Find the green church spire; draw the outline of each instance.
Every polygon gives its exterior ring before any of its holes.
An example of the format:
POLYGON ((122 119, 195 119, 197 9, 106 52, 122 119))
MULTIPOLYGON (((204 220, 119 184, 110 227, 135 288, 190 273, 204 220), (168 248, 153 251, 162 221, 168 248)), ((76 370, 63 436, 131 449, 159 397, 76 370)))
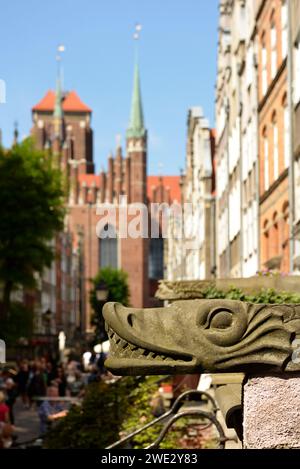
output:
POLYGON ((55 104, 54 108, 54 112, 53 114, 54 118, 61 119, 63 118, 62 102, 62 98, 61 81, 60 75, 58 75, 56 82, 55 104))
POLYGON ((138 61, 135 65, 134 75, 134 79, 132 99, 130 119, 129 126, 127 130, 127 138, 141 138, 145 136, 146 130, 144 126, 143 110, 140 86, 139 70, 138 61))

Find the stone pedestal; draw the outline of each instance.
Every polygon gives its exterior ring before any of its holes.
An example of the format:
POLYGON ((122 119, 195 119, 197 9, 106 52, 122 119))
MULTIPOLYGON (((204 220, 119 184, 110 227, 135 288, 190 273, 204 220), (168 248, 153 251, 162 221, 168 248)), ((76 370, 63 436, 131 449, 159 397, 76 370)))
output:
POLYGON ((253 449, 290 448, 300 448, 300 373, 295 374, 287 374, 267 376, 255 376, 249 377, 244 387, 243 394, 243 412, 244 448, 253 449))

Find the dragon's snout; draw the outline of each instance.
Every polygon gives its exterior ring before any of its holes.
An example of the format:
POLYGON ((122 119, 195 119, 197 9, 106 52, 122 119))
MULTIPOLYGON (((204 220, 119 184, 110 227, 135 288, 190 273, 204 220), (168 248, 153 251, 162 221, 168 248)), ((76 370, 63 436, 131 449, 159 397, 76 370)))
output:
POLYGON ((195 361, 193 357, 176 349, 175 344, 172 344, 172 339, 164 337, 164 329, 160 308, 154 309, 135 309, 125 307, 118 303, 107 303, 103 309, 103 314, 106 324, 106 328, 110 342, 110 353, 105 365, 110 370, 116 374, 148 374, 152 374, 192 372, 193 367, 195 367, 195 361))

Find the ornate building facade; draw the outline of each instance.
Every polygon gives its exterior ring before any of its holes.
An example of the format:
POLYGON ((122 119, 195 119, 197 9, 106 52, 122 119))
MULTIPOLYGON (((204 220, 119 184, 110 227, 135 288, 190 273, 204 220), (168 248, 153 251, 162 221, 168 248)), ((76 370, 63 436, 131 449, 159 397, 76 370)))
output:
POLYGON ((256 69, 256 42, 253 34, 255 27, 254 1, 245 2, 237 0, 220 2, 220 20, 218 51, 218 68, 216 90, 216 178, 217 201, 216 205, 217 257, 217 272, 219 277, 238 277, 254 275, 258 269, 258 198, 257 194, 258 174, 257 125, 257 96, 256 69))
POLYGON ((215 169, 214 165, 215 141, 215 132, 210 127, 208 121, 205 117, 201 108, 193 107, 188 111, 187 126, 186 166, 180 182, 181 188, 181 197, 182 219, 176 220, 176 216, 170 223, 168 241, 168 269, 167 276, 168 280, 193 280, 214 278, 216 269, 215 250, 215 169))
POLYGON ((300 251, 294 226, 300 218, 296 208, 299 189, 298 147, 297 136, 299 132, 297 105, 297 75, 299 67, 298 37, 300 24, 298 0, 221 0, 220 5, 217 87, 216 92, 216 125, 217 131, 216 148, 217 214, 216 221, 217 241, 216 245, 218 265, 217 272, 219 277, 248 277, 260 270, 277 270, 285 273, 298 271, 297 263, 300 251))

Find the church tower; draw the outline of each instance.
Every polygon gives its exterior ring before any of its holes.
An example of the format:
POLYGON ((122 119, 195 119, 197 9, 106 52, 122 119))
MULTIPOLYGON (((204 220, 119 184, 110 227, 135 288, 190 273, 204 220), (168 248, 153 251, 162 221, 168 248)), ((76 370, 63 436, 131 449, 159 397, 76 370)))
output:
POLYGON ((129 199, 132 203, 137 202, 146 203, 147 162, 147 132, 144 126, 143 108, 142 103, 138 62, 136 62, 134 72, 134 78, 132 100, 129 126, 127 130, 127 154, 130 159, 130 177, 131 179, 129 199))
MULTIPOLYGON (((134 71, 133 89, 129 125, 126 133, 127 155, 125 165, 125 192, 129 204, 142 204, 147 205, 147 132, 144 125, 143 109, 140 86, 139 67, 136 60, 134 71)), ((122 269, 128 273, 130 292, 130 302, 135 307, 148 306, 149 289, 148 268, 148 247, 149 239, 141 236, 135 239, 130 237, 121 240, 121 263, 122 269)), ((135 216, 128 216, 128 223, 130 223, 135 216)), ((138 205, 137 205, 136 216, 140 214, 138 205)))

